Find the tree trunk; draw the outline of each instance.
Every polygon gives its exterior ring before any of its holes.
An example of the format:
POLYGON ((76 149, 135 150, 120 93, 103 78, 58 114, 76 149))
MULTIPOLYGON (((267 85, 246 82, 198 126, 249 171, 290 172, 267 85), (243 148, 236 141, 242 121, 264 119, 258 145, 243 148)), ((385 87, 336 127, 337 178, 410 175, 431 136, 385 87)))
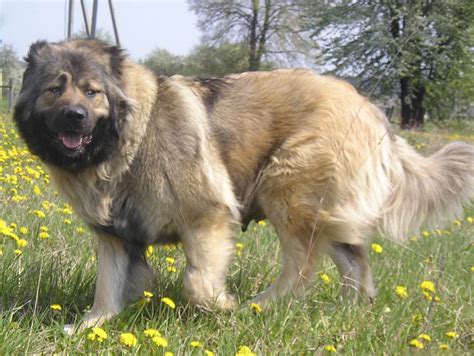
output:
POLYGON ((256 71, 259 69, 260 65, 258 57, 257 48, 257 30, 258 20, 259 0, 253 0, 252 5, 252 17, 250 25, 250 35, 249 42, 250 46, 249 57, 249 71, 256 71))
POLYGON ((400 96, 401 102, 401 128, 406 130, 415 129, 422 129, 424 125, 424 118, 425 110, 423 106, 423 102, 425 93, 425 88, 419 85, 412 88, 407 77, 405 77, 400 79, 401 92, 400 96))

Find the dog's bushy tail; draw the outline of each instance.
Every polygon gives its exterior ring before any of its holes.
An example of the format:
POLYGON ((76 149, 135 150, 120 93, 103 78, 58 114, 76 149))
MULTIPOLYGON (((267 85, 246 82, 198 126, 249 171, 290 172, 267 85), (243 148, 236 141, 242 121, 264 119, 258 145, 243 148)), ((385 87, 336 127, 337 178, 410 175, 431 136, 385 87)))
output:
POLYGON ((462 212, 462 205, 474 200, 474 145, 458 142, 450 143, 429 157, 424 157, 418 153, 402 139, 397 137, 393 144, 393 158, 395 162, 391 162, 390 175, 393 188, 385 204, 378 226, 381 233, 391 239, 400 241, 405 239, 413 232, 418 230, 422 224, 430 227, 439 226, 460 216, 462 212))

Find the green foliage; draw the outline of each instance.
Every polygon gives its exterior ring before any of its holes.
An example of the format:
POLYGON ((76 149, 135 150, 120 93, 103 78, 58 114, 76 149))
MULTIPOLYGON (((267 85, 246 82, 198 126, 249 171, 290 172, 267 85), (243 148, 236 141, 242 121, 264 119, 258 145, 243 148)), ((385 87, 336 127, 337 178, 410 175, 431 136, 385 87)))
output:
POLYGON ((349 78, 362 88, 372 93, 390 95, 400 95, 407 105, 411 105, 411 101, 420 100, 432 117, 439 118, 457 115, 474 99, 473 53, 474 43, 473 29, 474 21, 474 2, 469 0, 449 1, 363 1, 327 1, 305 1, 307 29, 312 31, 312 37, 321 45, 326 64, 332 72, 349 78), (406 93, 403 92, 402 84, 406 86, 406 93))
MULTIPOLYGON (((108 31, 102 28, 97 28, 96 31, 95 38, 96 38, 109 44, 115 45, 115 40, 112 34, 108 31)), ((85 39, 90 37, 88 35, 84 26, 79 32, 73 34, 72 37, 74 39, 85 39)))
MULTIPOLYGON (((223 43, 217 46, 205 45, 198 45, 186 56, 181 56, 175 55, 164 49, 156 49, 141 63, 157 74, 170 76, 176 74, 191 76, 221 76, 232 73, 239 73, 247 70, 247 55, 246 51, 241 45, 232 43, 223 43)), ((273 67, 271 63, 262 63, 261 70, 270 69, 273 67)))
POLYGON ((0 83, 0 85, 7 85, 10 78, 14 79, 14 91, 18 92, 21 84, 22 74, 24 68, 24 64, 18 57, 12 45, 7 44, 0 46, 0 70, 2 73, 3 78, 3 83, 0 83))

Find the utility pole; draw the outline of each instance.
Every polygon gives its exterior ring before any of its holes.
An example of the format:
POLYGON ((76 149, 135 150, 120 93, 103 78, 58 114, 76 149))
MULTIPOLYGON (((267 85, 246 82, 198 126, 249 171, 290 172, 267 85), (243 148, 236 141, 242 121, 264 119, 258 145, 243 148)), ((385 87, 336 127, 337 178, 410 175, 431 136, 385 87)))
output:
POLYGON ((114 32, 116 42, 116 46, 121 47, 119 38, 117 26, 115 18, 114 10, 112 2, 112 0, 109 0, 109 7, 112 21, 114 32))
POLYGON ((72 35, 73 14, 73 5, 74 1, 73 0, 69 0, 68 17, 67 35, 67 39, 70 39, 72 35))
POLYGON ((91 28, 91 32, 90 37, 95 39, 96 35, 97 15, 98 4, 98 0, 94 0, 93 5, 92 21, 91 28))
POLYGON ((82 11, 85 27, 87 37, 90 37, 90 29, 89 27, 87 14, 86 9, 84 2, 84 0, 81 0, 81 5, 82 11))

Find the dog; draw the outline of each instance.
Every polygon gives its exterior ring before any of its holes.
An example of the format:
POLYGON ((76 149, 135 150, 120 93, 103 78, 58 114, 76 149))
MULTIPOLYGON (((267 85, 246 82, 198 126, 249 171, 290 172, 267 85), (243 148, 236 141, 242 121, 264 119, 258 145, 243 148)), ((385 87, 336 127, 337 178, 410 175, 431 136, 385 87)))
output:
POLYGON ((173 76, 159 77, 132 61, 118 48, 96 40, 73 40, 59 43, 36 42, 32 44, 26 59, 28 64, 14 112, 14 120, 29 149, 44 161, 62 195, 97 235, 98 271, 93 308, 84 318, 83 327, 98 325, 118 314, 130 300, 140 297, 151 274, 146 261, 145 250, 150 244, 181 241, 187 262, 183 283, 184 295, 195 305, 231 310, 238 304, 225 285, 226 271, 233 255, 235 231, 239 225, 244 231, 250 221, 266 218, 274 226, 282 248, 282 271, 278 279, 254 301, 262 306, 287 295, 302 296, 314 275, 316 262, 326 253, 332 258, 342 276, 342 295, 366 293, 370 298, 376 294, 365 249, 371 236, 378 233, 401 242, 422 224, 440 224, 462 214, 462 204, 474 199, 474 146, 464 143, 450 143, 430 157, 421 156, 401 138, 391 132, 389 123, 379 110, 345 81, 304 70, 279 70, 268 72, 251 72, 215 78, 173 76))

